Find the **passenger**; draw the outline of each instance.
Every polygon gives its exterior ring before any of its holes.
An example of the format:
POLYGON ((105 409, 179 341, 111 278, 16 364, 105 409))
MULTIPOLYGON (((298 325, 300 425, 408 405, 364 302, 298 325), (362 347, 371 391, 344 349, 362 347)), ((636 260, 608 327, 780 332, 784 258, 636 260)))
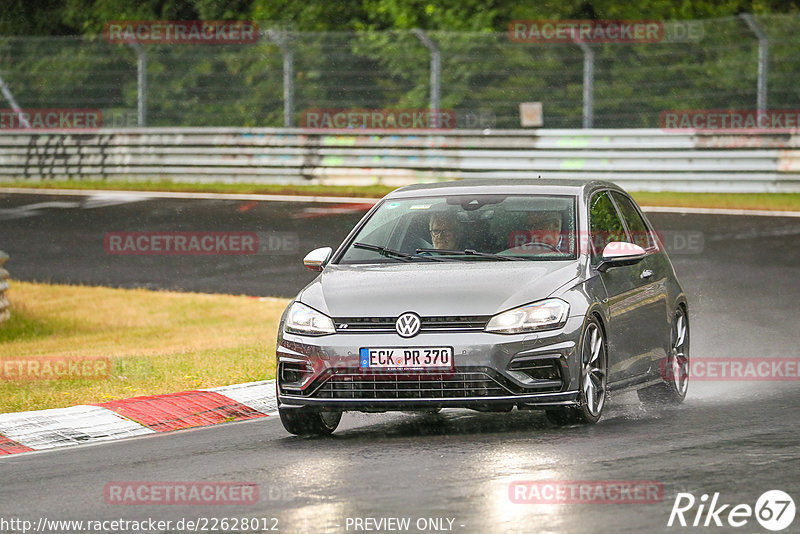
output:
POLYGON ((433 248, 443 250, 455 250, 462 251, 465 247, 465 236, 464 230, 455 214, 448 212, 439 212, 431 215, 429 223, 429 229, 433 248))

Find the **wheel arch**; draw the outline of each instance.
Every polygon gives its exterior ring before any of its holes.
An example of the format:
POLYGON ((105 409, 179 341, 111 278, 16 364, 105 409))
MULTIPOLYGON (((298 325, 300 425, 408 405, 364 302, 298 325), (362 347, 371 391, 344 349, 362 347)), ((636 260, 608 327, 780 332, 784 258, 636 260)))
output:
MULTIPOLYGON (((584 323, 581 329, 581 336, 580 338, 582 341, 588 319, 593 318, 598 322, 606 344, 606 351, 608 351, 608 344, 609 340, 608 331, 608 325, 609 319, 606 315, 600 303, 596 302, 590 306, 585 315, 584 323)), ((608 358, 606 358, 606 366, 608 366, 608 358)))
POLYGON ((671 332, 673 324, 672 324, 676 310, 679 308, 683 311, 687 327, 688 329, 690 326, 689 308, 687 299, 682 295, 675 300, 670 310, 668 318, 671 332))

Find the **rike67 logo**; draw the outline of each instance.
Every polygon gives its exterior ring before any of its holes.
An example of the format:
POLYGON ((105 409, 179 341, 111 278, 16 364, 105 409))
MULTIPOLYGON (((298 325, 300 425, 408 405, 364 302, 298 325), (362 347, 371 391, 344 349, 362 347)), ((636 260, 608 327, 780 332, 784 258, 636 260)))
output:
POLYGON ((753 508, 748 504, 733 505, 720 503, 720 493, 714 493, 709 502, 709 494, 702 494, 698 501, 692 493, 678 493, 668 520, 667 526, 718 527, 740 528, 748 525, 753 518, 764 528, 770 531, 781 531, 787 529, 794 521, 796 511, 794 502, 791 496, 780 490, 770 490, 762 494, 757 500, 753 508))

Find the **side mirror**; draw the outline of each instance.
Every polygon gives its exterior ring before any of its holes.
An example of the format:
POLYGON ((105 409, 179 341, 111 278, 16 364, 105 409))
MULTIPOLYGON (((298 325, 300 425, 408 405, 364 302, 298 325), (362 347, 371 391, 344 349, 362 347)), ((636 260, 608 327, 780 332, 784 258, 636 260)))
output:
POLYGON ((607 244, 602 253, 602 258, 596 269, 600 272, 605 272, 608 268, 635 264, 641 261, 647 254, 643 248, 636 244, 623 242, 614 241, 607 244))
POLYGON ((324 247, 313 250, 306 255, 303 261, 304 266, 314 271, 322 271, 332 254, 332 247, 324 247))

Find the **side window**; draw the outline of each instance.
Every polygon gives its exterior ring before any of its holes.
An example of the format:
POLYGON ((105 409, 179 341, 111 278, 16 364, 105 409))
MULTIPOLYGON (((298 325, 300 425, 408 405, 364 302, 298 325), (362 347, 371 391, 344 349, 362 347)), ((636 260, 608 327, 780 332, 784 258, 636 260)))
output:
POLYGON ((603 192, 598 194, 592 198, 590 205, 590 237, 592 252, 593 256, 600 255, 607 244, 614 241, 628 242, 623 224, 607 192, 603 192))
POLYGON ((654 238, 644 220, 636 209, 631 199, 617 192, 612 192, 613 197, 631 234, 631 239, 633 243, 645 249, 651 249, 655 244, 654 238))

